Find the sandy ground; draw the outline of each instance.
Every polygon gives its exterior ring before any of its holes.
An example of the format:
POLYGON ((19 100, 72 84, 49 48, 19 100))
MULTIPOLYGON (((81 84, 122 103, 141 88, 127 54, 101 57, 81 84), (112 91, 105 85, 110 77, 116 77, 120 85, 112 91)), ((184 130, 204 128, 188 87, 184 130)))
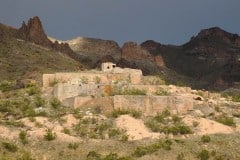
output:
POLYGON ((204 118, 195 117, 188 115, 183 120, 184 123, 189 126, 192 126, 194 122, 198 122, 199 124, 196 128, 195 126, 194 134, 197 135, 214 134, 220 133, 227 134, 233 133, 234 131, 231 127, 224 125, 215 121, 204 118))
POLYGON ((126 130, 127 135, 129 136, 129 140, 139 140, 145 138, 154 138, 152 139, 160 138, 162 135, 159 133, 154 133, 148 130, 144 124, 144 122, 142 120, 138 119, 136 119, 128 115, 122 115, 116 119, 116 123, 117 127, 122 129, 126 130))

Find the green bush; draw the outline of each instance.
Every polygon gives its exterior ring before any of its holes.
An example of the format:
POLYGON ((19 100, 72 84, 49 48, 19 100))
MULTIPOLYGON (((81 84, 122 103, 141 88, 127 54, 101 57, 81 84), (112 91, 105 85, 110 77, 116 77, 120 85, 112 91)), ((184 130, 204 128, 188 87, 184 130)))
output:
POLYGON ((121 130, 117 128, 112 128, 114 129, 110 129, 108 132, 109 137, 111 138, 116 137, 122 134, 122 131, 121 130))
POLYGON ((166 110, 164 110, 164 111, 160 113, 158 112, 156 116, 154 117, 154 121, 155 120, 160 123, 164 123, 165 119, 166 118, 170 116, 171 115, 170 111, 166 110))
POLYGON ((236 123, 232 117, 228 117, 223 115, 222 116, 216 117, 215 121, 216 119, 216 121, 225 125, 232 126, 232 127, 236 127, 236 123))
POLYGON ((5 81, 7 80, 3 81, 0 83, 0 90, 3 92, 9 91, 14 89, 14 83, 9 81, 5 81))
POLYGON ((18 148, 15 144, 6 142, 2 142, 3 147, 7 150, 11 152, 15 152, 19 149, 18 148))
POLYGON ((170 93, 162 89, 157 89, 155 93, 155 95, 160 96, 169 96, 170 94, 170 93))
POLYGON ((100 154, 95 151, 90 151, 87 155, 87 160, 101 160, 101 154, 100 154))
POLYGON ((191 131, 190 127, 187 126, 182 124, 176 124, 172 126, 166 126, 160 129, 160 132, 164 132, 162 133, 168 134, 172 133, 174 135, 183 134, 181 135, 186 134, 190 134, 192 133, 192 129, 191 131))
POLYGON ((48 129, 47 129, 45 136, 44 134, 44 139, 48 141, 52 141, 52 140, 56 139, 56 133, 52 132, 52 130, 48 129))
POLYGON ((79 143, 69 143, 68 146, 69 150, 70 149, 76 150, 79 146, 79 143))
POLYGON ((201 141, 204 143, 209 143, 211 140, 210 136, 206 135, 204 135, 201 137, 201 141))
POLYGON ((210 158, 210 154, 209 151, 204 149, 205 150, 203 150, 199 153, 197 157, 201 160, 208 160, 210 158))
POLYGON ((32 86, 27 88, 27 92, 29 96, 35 95, 40 93, 40 88, 39 88, 36 86, 32 86))
POLYGON ((237 94, 233 96, 232 100, 235 102, 240 102, 240 94, 237 94))
POLYGON ((154 117, 150 119, 145 122, 145 125, 149 128, 154 132, 162 132, 166 134, 170 134, 171 133, 175 135, 180 134, 191 134, 192 132, 191 128, 187 126, 183 123, 182 124, 182 119, 176 115, 171 116, 171 113, 167 110, 166 110, 161 113, 156 113, 158 114, 154 117))
POLYGON ((162 141, 160 140, 156 143, 154 143, 150 145, 142 146, 138 146, 134 151, 132 155, 136 157, 141 157, 148 154, 151 154, 157 151, 162 148, 166 150, 171 150, 171 148, 172 142, 169 140, 162 141))
POLYGON ((182 153, 178 154, 176 160, 185 160, 185 155, 181 152, 182 153))
POLYGON ((27 136, 27 132, 26 131, 22 131, 19 133, 19 137, 22 143, 23 145, 24 143, 24 145, 28 143, 27 136))
POLYGON ((133 88, 129 89, 127 89, 121 90, 116 93, 113 94, 117 95, 146 95, 146 90, 137 89, 133 88))
POLYGON ((43 107, 44 106, 46 102, 45 101, 41 96, 37 95, 36 97, 35 95, 35 103, 36 107, 43 107))
POLYGON ((65 128, 61 131, 64 133, 70 135, 70 130, 66 128, 65 128))
POLYGON ((141 111, 133 110, 119 109, 115 110, 113 110, 111 114, 111 117, 116 118, 120 116, 121 115, 129 114, 130 115, 135 118, 140 118, 142 116, 142 112, 141 111))
POLYGON ((50 103, 52 108, 54 109, 58 109, 61 105, 61 103, 58 99, 54 98, 50 101, 50 103))
POLYGON ((119 154, 115 153, 112 153, 112 152, 108 154, 105 156, 103 156, 95 151, 90 151, 87 156, 87 159, 85 160, 132 160, 132 158, 130 157, 121 157, 117 155, 119 154))
POLYGON ((31 155, 27 152, 25 152, 16 159, 18 160, 33 160, 35 159, 31 158, 31 155))

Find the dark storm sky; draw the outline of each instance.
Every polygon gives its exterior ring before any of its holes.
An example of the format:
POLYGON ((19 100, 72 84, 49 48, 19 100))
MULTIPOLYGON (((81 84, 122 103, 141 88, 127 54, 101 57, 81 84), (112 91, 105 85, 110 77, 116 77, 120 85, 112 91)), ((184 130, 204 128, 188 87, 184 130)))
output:
POLYGON ((123 42, 130 41, 135 41, 139 43, 144 41, 150 39, 166 44, 182 44, 189 40, 191 36, 196 35, 201 29, 218 26, 229 32, 240 34, 240 0, 0 0, 0 22, 15 27, 20 27, 23 20, 27 21, 30 17, 39 16, 44 26, 45 32, 49 35, 58 39, 65 40, 80 36, 116 40, 121 46, 123 42))

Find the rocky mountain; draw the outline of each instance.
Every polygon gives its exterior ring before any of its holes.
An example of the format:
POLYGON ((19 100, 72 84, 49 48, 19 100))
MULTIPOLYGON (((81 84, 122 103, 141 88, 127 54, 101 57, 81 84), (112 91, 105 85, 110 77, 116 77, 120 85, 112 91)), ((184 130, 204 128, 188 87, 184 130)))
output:
POLYGON ((195 78, 196 80, 203 81, 207 82, 205 87, 212 86, 219 88, 223 88, 234 85, 234 83, 240 81, 240 50, 239 43, 240 37, 236 34, 232 34, 225 31, 217 27, 206 29, 201 31, 196 37, 192 37, 190 41, 185 44, 181 46, 168 46, 152 41, 147 41, 141 44, 141 46, 150 52, 153 56, 161 55, 167 67, 174 70, 178 73, 184 75, 195 78))
POLYGON ((34 79, 40 80, 42 76, 42 73, 49 73, 59 71, 75 71, 83 68, 83 65, 77 61, 69 57, 69 53, 75 53, 69 48, 68 44, 55 44, 48 40, 38 17, 33 17, 35 18, 29 20, 28 24, 23 23, 22 28, 18 29, 4 25, 5 24, 0 24, 0 81, 7 80, 34 79))
POLYGON ((159 74, 172 83, 178 84, 184 82, 186 84, 196 88, 214 88, 223 89, 232 86, 240 81, 240 37, 236 34, 229 33, 217 27, 201 30, 198 35, 192 37, 190 41, 181 46, 167 45, 161 44, 152 40, 148 40, 139 45, 134 42, 126 42, 121 48, 115 41, 80 37, 66 41, 61 41, 48 38, 38 17, 32 17, 27 24, 24 21, 20 29, 15 29, 11 27, 2 27, 6 25, 1 25, 0 32, 0 41, 4 43, 3 36, 1 35, 7 34, 13 37, 33 43, 64 54, 69 57, 80 62, 89 68, 99 67, 102 62, 110 61, 116 63, 121 67, 128 67, 141 69, 145 75, 154 74, 159 74), (197 83, 189 83, 188 79, 197 83))
POLYGON ((29 19, 29 20, 27 24, 23 21, 22 25, 18 30, 16 36, 17 38, 22 39, 26 41, 32 42, 39 45, 55 50, 65 54, 76 60, 80 60, 81 58, 76 54, 75 54, 69 46, 68 43, 60 43, 57 41, 53 42, 49 40, 44 30, 41 22, 39 18, 40 17, 35 16, 35 17, 29 19))

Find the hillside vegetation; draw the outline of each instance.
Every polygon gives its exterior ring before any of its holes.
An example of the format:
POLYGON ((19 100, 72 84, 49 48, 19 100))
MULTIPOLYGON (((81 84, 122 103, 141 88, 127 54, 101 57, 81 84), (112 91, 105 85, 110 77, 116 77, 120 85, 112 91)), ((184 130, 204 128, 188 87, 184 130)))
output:
POLYGON ((75 71, 81 69, 82 65, 78 62, 70 58, 59 52, 54 51, 34 44, 29 42, 24 42, 26 41, 16 39, 13 35, 14 35, 13 29, 1 25, 0 50, 0 81, 5 80, 14 80, 28 78, 38 79, 42 77, 42 73, 49 73, 59 71, 75 71))

